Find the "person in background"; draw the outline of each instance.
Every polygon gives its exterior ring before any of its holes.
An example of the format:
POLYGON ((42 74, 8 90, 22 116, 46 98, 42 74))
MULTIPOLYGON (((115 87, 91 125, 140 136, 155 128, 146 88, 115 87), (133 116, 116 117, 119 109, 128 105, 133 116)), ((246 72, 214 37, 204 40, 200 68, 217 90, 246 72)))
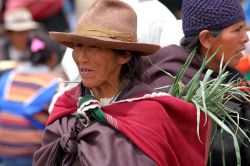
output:
POLYGON ((2 0, 0 3, 0 46, 1 48, 3 44, 6 40, 6 37, 4 32, 3 23, 3 15, 5 8, 5 4, 6 0, 2 0))
POLYGON ((30 13, 27 9, 23 8, 22 8, 15 10, 5 13, 3 27, 5 31, 5 35, 7 40, 3 43, 1 48, 0 49, 0 60, 8 60, 21 61, 26 59, 28 55, 28 50, 26 46, 27 40, 29 36, 32 31, 39 28, 39 24, 37 22, 33 21, 32 17, 30 13))
MULTIPOLYGON (((171 45, 160 49, 160 50, 150 57, 151 60, 154 65, 149 64, 147 71, 151 77, 151 85, 156 88, 166 86, 172 84, 172 78, 160 70, 159 67, 174 76, 175 76, 180 68, 185 62, 189 54, 196 48, 196 54, 191 63, 182 81, 185 85, 190 81, 200 68, 206 54, 208 53, 207 59, 219 48, 219 51, 206 67, 207 69, 211 69, 213 73, 212 77, 216 77, 219 71, 221 58, 224 56, 223 65, 231 59, 226 70, 230 72, 230 78, 226 78, 226 82, 232 79, 242 78, 242 74, 237 71, 235 67, 239 62, 241 57, 243 56, 242 51, 245 50, 245 45, 249 39, 245 29, 246 25, 244 12, 239 0, 211 0, 207 1, 203 0, 183 0, 182 6, 183 20, 183 27, 184 37, 181 42, 181 46, 171 45), (155 68, 156 64, 159 68, 155 68)), ((224 148, 224 151, 220 142, 220 129, 218 129, 215 136, 214 145, 212 146, 211 159, 211 165, 215 166, 219 166, 223 165, 223 154, 225 150, 225 166, 236 166, 236 156, 232 136, 224 131, 222 135, 224 148)), ((230 108, 238 112, 240 117, 248 120, 239 120, 240 127, 247 133, 250 128, 250 106, 249 102, 242 99, 242 101, 232 99, 230 102, 230 108)), ((243 138, 239 138, 241 160, 242 166, 250 166, 250 154, 249 141, 243 138)), ((161 89, 160 91, 168 92, 168 89, 161 89)))
POLYGON ((55 42, 51 40, 49 36, 43 33, 36 33, 26 42, 29 54, 27 61, 19 63, 15 69, 4 72, 0 77, 0 84, 1 88, 0 93, 0 149, 0 154, 1 166, 31 166, 32 164, 33 153, 41 147, 41 139, 45 124, 49 115, 47 109, 53 96, 59 88, 58 76, 52 71, 57 63, 58 59, 58 56, 55 50, 56 48, 55 42))
POLYGON ((2 0, 1 2, 0 0, 0 24, 4 23, 3 22, 3 14, 5 10, 6 6, 6 0, 2 0))
POLYGON ((43 26, 46 31, 69 31, 69 24, 67 21, 64 11, 64 0, 17 0, 7 0, 6 5, 6 13, 10 10, 15 10, 19 8, 25 8, 29 10, 34 20, 38 22, 43 26))
POLYGON ((160 2, 164 4, 167 8, 169 8, 171 12, 175 15, 177 19, 181 19, 182 17, 181 8, 182 0, 159 0, 160 2))
MULTIPOLYGON (((200 127, 201 143, 199 140, 196 129, 196 110, 194 105, 163 93, 154 93, 153 89, 144 82, 142 57, 156 52, 160 47, 157 45, 137 42, 137 19, 135 11, 126 3, 116 0, 97 0, 92 5, 80 18, 76 27, 76 32, 71 33, 55 32, 50 32, 51 37, 62 44, 73 49, 72 55, 82 81, 64 93, 58 98, 51 112, 42 140, 42 147, 34 153, 33 166, 74 165, 87 165, 120 166, 130 165, 143 166, 164 166, 168 165, 175 166, 187 164, 195 166, 205 166, 208 149, 209 123, 200 127), (190 112, 188 117, 186 111, 190 112)), ((205 122, 205 115, 201 114, 201 123, 205 122)))

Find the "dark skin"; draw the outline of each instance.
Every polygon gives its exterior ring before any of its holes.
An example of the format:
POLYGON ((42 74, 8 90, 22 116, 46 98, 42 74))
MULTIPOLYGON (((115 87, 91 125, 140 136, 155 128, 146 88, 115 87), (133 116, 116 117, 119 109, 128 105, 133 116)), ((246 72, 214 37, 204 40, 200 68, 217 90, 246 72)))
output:
POLYGON ((21 31, 17 32, 13 31, 7 31, 7 35, 10 41, 15 48, 22 51, 26 49, 26 42, 28 38, 29 32, 31 31, 21 31))
POLYGON ((249 39, 247 34, 246 31, 246 23, 243 21, 241 21, 225 28, 224 28, 219 36, 215 37, 207 30, 204 30, 199 33, 199 40, 201 44, 200 51, 204 57, 208 49, 209 51, 208 57, 212 55, 218 48, 220 48, 218 53, 217 54, 211 61, 208 65, 208 68, 212 69, 214 71, 218 72, 219 70, 220 62, 223 55, 224 57, 224 64, 230 60, 228 66, 232 68, 236 68, 234 67, 239 63, 242 56, 243 56, 241 52, 246 49, 245 48, 245 43, 247 43, 249 39))
POLYGON ((122 65, 128 62, 131 58, 131 55, 128 51, 127 54, 123 56, 117 56, 113 50, 111 49, 94 46, 86 46, 81 43, 75 43, 72 54, 75 62, 78 68, 80 76, 81 76, 83 85, 86 87, 91 89, 97 98, 109 98, 114 96, 121 90, 128 80, 120 80, 120 73, 122 65))

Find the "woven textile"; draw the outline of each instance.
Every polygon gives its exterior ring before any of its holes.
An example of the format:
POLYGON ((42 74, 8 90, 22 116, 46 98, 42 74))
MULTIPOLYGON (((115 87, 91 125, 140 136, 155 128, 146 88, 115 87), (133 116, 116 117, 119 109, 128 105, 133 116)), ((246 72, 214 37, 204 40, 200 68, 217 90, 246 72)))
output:
POLYGON ((41 138, 45 123, 49 115, 45 110, 52 98, 55 93, 58 86, 57 80, 51 73, 51 75, 43 73, 31 74, 22 74, 12 71, 10 72, 6 72, 0 79, 0 85, 3 89, 0 89, 0 147, 0 157, 12 157, 17 156, 32 155, 41 145, 41 138))

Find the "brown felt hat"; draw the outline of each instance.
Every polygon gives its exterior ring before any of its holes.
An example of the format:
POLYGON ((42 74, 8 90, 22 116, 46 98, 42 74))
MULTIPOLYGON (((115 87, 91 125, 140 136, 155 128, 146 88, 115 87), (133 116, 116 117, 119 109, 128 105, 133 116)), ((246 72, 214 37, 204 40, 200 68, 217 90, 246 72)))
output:
POLYGON ((79 19, 74 33, 50 32, 50 36, 55 40, 73 49, 75 42, 79 42, 87 45, 91 45, 115 49, 133 51, 139 52, 143 55, 149 55, 157 51, 161 47, 153 44, 139 43, 137 41, 137 18, 136 14, 132 8, 124 2, 117 0, 96 0, 92 5, 79 19))

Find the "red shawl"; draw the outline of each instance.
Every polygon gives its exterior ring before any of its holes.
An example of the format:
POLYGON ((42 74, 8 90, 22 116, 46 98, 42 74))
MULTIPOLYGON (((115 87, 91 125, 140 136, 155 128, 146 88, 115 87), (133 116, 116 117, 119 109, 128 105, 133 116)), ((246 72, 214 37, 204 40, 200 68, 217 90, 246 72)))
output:
MULTIPOLYGON (((164 166, 171 165, 169 166, 186 165, 199 166, 206 165, 207 156, 209 141, 209 133, 210 120, 204 126, 205 120, 205 115, 201 112, 200 135, 201 143, 199 140, 196 127, 197 123, 197 116, 196 109, 194 105, 169 95, 158 93, 154 93, 140 98, 133 98, 129 100, 126 100, 103 107, 102 110, 106 115, 107 120, 113 124, 110 124, 132 141, 139 148, 159 165, 164 166)), ((61 97, 59 97, 49 118, 47 124, 48 125, 52 123, 57 119, 70 114, 76 113, 79 94, 79 86, 65 92, 61 97)))

